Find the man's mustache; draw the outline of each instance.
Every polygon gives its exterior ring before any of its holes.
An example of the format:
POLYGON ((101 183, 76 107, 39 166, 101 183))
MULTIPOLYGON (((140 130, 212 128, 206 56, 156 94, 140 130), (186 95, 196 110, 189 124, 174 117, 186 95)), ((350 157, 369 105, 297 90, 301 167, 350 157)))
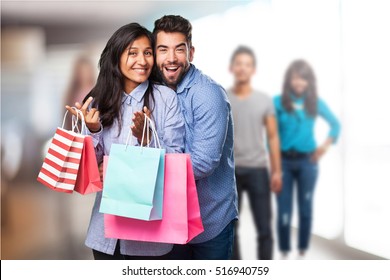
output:
POLYGON ((178 66, 182 67, 185 65, 182 63, 170 63, 168 64, 162 64, 162 67, 178 66))

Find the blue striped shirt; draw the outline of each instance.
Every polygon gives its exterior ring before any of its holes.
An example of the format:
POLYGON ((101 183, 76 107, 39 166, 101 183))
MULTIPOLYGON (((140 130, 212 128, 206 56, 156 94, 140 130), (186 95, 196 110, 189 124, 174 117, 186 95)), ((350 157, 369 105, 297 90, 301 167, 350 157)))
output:
MULTIPOLYGON (((155 122, 161 146, 166 149, 166 153, 180 153, 184 151, 184 139, 185 129, 183 119, 177 97, 174 91, 165 86, 155 85, 153 95, 155 100, 152 115, 155 122)), ((143 98, 148 86, 148 80, 140 85, 129 94, 123 93, 122 100, 122 128, 118 137, 119 127, 116 121, 111 127, 105 128, 100 132, 93 134, 89 132, 93 139, 97 158, 99 163, 103 161, 103 156, 110 154, 110 148, 113 143, 125 144, 128 133, 132 124, 132 117, 134 112, 142 110, 143 104, 143 98)), ((118 240, 104 237, 104 215, 99 212, 102 192, 97 192, 95 202, 93 207, 91 219, 85 243, 88 247, 107 254, 113 254, 118 240)), ((121 254, 125 255, 142 256, 160 256, 168 253, 173 249, 173 244, 120 240, 120 246, 121 254)), ((133 136, 132 144, 139 145, 137 139, 133 136)), ((153 146, 153 138, 151 144, 153 146)))

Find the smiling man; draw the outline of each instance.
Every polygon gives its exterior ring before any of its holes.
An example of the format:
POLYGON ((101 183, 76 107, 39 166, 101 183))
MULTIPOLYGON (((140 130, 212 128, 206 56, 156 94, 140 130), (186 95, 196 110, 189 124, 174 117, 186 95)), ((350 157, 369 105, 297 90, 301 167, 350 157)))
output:
POLYGON ((180 16, 171 16, 163 16, 155 22, 154 34, 156 42, 156 63, 158 71, 166 85, 176 91, 184 118, 186 130, 185 143, 185 152, 191 155, 198 193, 201 213, 205 231, 186 245, 175 245, 172 254, 176 259, 231 259, 232 253, 235 221, 238 217, 237 202, 237 194, 234 170, 233 143, 233 125, 230 105, 225 90, 218 84, 199 70, 192 63, 195 50, 192 44, 192 27, 189 21, 180 16))

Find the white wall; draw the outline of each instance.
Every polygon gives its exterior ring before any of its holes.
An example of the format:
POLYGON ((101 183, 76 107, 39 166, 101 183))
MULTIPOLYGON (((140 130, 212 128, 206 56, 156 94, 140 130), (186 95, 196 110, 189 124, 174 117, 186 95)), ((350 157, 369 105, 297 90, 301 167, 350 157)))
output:
MULTIPOLYGON (((342 122, 342 133, 339 142, 333 147, 322 161, 319 180, 316 189, 313 232, 325 238, 345 240, 348 245, 371 253, 390 258, 390 226, 386 218, 390 213, 390 205, 387 201, 390 194, 390 179, 385 172, 390 170, 390 132, 386 129, 385 120, 389 120, 388 105, 390 85, 386 81, 390 45, 388 40, 384 40, 389 31, 390 22, 384 1, 345 1, 277 0, 273 1, 258 1, 198 20, 193 23, 193 39, 196 50, 194 63, 204 72, 226 87, 231 86, 232 78, 228 72, 229 60, 232 52, 239 45, 247 45, 255 50, 258 60, 258 71, 253 82, 254 86, 274 95, 280 92, 284 72, 288 64, 296 58, 304 58, 312 64, 317 75, 319 93, 342 122)), ((316 131, 318 143, 325 139, 328 129, 326 124, 320 121, 316 131)))

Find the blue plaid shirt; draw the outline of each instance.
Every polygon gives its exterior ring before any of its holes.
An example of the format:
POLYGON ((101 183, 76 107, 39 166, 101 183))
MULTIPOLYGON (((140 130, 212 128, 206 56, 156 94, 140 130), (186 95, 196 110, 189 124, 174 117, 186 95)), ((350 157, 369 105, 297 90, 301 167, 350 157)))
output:
POLYGON ((184 118, 186 134, 185 143, 185 152, 191 155, 198 193, 202 219, 205 231, 190 242, 192 243, 202 243, 214 238, 233 220, 238 218, 237 194, 234 170, 233 141, 233 124, 230 104, 224 89, 210 78, 192 65, 177 88, 178 98, 184 118))

